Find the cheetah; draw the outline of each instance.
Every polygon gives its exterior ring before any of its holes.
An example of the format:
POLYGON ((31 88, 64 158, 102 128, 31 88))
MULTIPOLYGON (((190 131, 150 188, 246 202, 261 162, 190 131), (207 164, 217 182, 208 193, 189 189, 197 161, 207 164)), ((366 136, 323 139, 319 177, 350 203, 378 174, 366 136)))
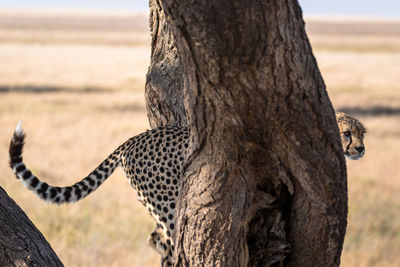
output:
POLYGON ((29 189, 42 199, 52 203, 59 204, 76 202, 84 198, 99 187, 113 172, 118 166, 122 167, 131 185, 137 192, 139 200, 147 209, 155 221, 156 226, 146 242, 161 255, 161 266, 172 266, 171 258, 174 250, 173 240, 175 225, 175 215, 176 201, 178 194, 178 186, 188 145, 189 135, 187 128, 178 126, 167 126, 147 131, 129 139, 108 156, 104 161, 87 176, 73 185, 65 187, 55 187, 39 180, 24 164, 22 155, 25 137, 21 124, 19 123, 10 142, 9 153, 9 164, 18 179, 29 189))
POLYGON ((340 132, 342 146, 344 154, 347 158, 353 160, 357 160, 363 157, 365 153, 365 147, 363 141, 364 141, 364 137, 366 130, 362 123, 358 120, 346 114, 341 112, 336 112, 336 119, 340 132))
MULTIPOLYGON (((113 172, 120 165, 123 169, 132 187, 136 190, 140 202, 147 208, 154 220, 156 225, 146 242, 161 255, 161 267, 173 265, 172 257, 174 249, 175 221, 175 211, 180 179, 189 144, 189 133, 187 128, 180 126, 166 126, 144 132, 129 139, 108 156, 104 161, 87 176, 73 185, 65 187, 58 187, 49 185, 45 182, 40 181, 27 167, 23 161, 22 155, 25 137, 21 124, 19 123, 10 142, 9 153, 9 163, 12 170, 21 182, 43 200, 56 204, 71 203, 81 200, 97 189, 113 172)), ((358 147, 363 146, 360 136, 365 130, 357 120, 339 114, 338 124, 342 134, 344 153, 352 159, 359 159, 365 152, 358 147)))

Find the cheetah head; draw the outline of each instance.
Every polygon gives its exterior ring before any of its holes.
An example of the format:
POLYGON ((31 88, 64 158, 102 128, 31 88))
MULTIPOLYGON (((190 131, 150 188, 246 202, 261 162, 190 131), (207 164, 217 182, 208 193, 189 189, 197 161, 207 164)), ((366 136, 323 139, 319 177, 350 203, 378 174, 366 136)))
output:
POLYGON ((338 112, 336 116, 337 123, 340 131, 341 139, 343 150, 346 157, 352 160, 357 160, 361 158, 365 153, 365 147, 363 141, 366 130, 360 121, 352 117, 351 117, 344 113, 338 112))

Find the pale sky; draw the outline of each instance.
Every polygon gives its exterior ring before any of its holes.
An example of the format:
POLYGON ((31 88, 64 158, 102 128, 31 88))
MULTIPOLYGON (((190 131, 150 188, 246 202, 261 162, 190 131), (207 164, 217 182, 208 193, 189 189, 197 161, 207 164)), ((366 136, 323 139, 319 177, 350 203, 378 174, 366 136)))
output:
MULTIPOLYGON (((301 6, 305 15, 310 15, 314 14, 323 15, 346 15, 369 16, 377 16, 400 17, 400 0, 324 0, 299 0, 301 6)), ((144 0, 0 0, 0 8, 5 7, 32 8, 47 8, 96 9, 113 9, 136 10, 148 10, 148 1, 144 0)))

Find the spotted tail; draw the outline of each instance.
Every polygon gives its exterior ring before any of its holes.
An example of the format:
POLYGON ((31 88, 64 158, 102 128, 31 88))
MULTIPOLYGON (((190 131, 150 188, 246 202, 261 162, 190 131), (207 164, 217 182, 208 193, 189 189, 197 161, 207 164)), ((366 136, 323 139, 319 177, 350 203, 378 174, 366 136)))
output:
POLYGON ((22 155, 25 137, 25 133, 23 131, 20 123, 19 123, 12 137, 9 148, 9 164, 18 179, 29 189, 39 196, 43 200, 58 204, 75 202, 85 197, 95 190, 105 181, 120 164, 119 149, 118 149, 111 154, 94 170, 85 178, 71 186, 65 187, 57 187, 51 186, 44 182, 41 182, 24 164, 22 155))

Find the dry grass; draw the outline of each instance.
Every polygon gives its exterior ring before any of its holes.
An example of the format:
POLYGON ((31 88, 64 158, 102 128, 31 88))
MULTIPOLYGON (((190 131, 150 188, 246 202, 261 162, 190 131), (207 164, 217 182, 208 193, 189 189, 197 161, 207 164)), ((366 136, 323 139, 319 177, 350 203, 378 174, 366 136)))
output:
POLYGON ((332 102, 336 109, 346 111, 362 120, 368 131, 365 142, 367 150, 366 155, 359 161, 347 161, 348 171, 349 205, 348 227, 342 257, 342 266, 347 267, 388 266, 400 266, 400 200, 398 196, 400 192, 400 76, 399 68, 400 60, 400 24, 398 20, 391 21, 377 20, 330 20, 313 18, 307 21, 308 33, 312 45, 332 102))
POLYGON ((142 46, 128 47, 122 46, 115 47, 107 46, 92 46, 79 44, 71 45, 50 44, 48 45, 32 44, 28 45, 17 43, 8 43, 6 44, 0 44, 0 57, 3 62, 9 62, 6 66, 1 67, 0 78, 0 86, 7 86, 17 88, 24 88, 28 86, 35 88, 41 87, 78 89, 87 88, 130 90, 143 89, 145 81, 145 71, 149 63, 149 51, 148 47, 142 46))
POLYGON ((0 59, 8 64, 1 67, 0 76, 0 87, 12 87, 13 89, 60 88, 78 89, 89 88, 128 90, 142 89, 145 81, 145 72, 149 63, 150 53, 150 34, 146 22, 147 18, 144 14, 91 12, 93 13, 43 12, 38 13, 23 11, 0 10, 0 59))
MULTIPOLYGON (((6 93, 1 95, 0 100, 1 113, 0 118, 1 131, 0 136, 1 154, 6 155, 9 138, 17 121, 22 120, 28 135, 25 154, 25 159, 35 173, 53 185, 65 185, 72 184, 90 171, 120 144, 128 138, 141 132, 147 128, 147 122, 142 92, 113 92, 93 93, 53 92, 51 93, 6 93)), ((6 156, 0 162, 0 183, 23 209, 44 234, 66 266, 157 266, 158 256, 144 243, 153 226, 146 210, 138 202, 135 194, 121 171, 117 171, 100 189, 79 204, 58 207, 41 201, 23 187, 13 178, 7 165, 6 156)))
POLYGON ((373 52, 378 53, 396 53, 400 52, 400 19, 382 19, 338 18, 307 17, 306 20, 307 33, 312 37, 312 44, 314 48, 320 51, 342 51, 361 53, 369 53, 373 52))
MULTIPOLYGON (((7 165, 7 149, 10 136, 18 120, 23 120, 28 135, 25 160, 38 175, 53 185, 69 185, 84 176, 123 141, 148 127, 143 96, 144 81, 149 59, 148 33, 146 27, 147 17, 125 14, 71 14, 46 12, 40 15, 24 12, 0 10, 0 61, 8 63, 0 65, 0 155, 0 184, 16 201, 44 234, 66 266, 158 266, 159 257, 144 243, 152 228, 152 223, 146 211, 138 202, 135 194, 128 184, 121 171, 117 171, 99 190, 80 203, 58 207, 42 202, 26 190, 13 176, 7 165)), ((342 266, 400 266, 400 198, 400 116, 399 33, 396 21, 373 22, 317 20, 309 19, 307 25, 313 47, 334 107, 358 116, 369 130, 366 138, 367 154, 361 161, 348 161, 349 190, 349 217, 347 233, 342 259, 342 266)))

